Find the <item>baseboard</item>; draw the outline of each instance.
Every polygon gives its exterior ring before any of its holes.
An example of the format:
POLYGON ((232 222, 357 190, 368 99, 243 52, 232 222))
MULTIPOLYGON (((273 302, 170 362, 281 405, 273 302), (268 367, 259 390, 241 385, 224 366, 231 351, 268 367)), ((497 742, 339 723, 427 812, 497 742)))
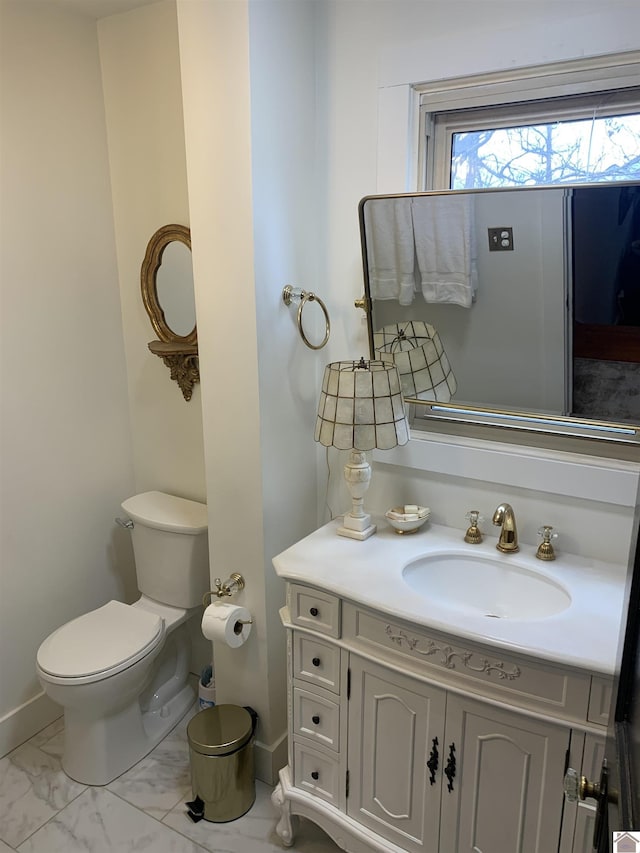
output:
POLYGON ((63 714, 61 707, 55 703, 42 691, 22 705, 12 710, 0 718, 0 758, 27 740, 63 714))
POLYGON ((275 742, 269 745, 264 744, 256 740, 254 749, 255 765, 255 774, 256 778, 270 785, 275 785, 278 781, 280 769, 287 765, 288 760, 287 739, 286 730, 275 742))

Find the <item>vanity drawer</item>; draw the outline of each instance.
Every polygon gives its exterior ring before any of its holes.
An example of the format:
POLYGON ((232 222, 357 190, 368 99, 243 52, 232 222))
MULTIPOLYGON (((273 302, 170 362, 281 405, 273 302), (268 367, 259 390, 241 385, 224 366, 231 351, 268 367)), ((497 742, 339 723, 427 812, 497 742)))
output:
POLYGON ((334 751, 339 753, 340 713, 339 704, 325 697, 299 687, 294 687, 293 694, 293 724, 294 734, 308 738, 334 751))
POLYGON ((590 722, 599 723, 605 726, 608 725, 610 708, 612 697, 612 679, 601 677, 593 677, 592 679, 588 713, 588 719, 590 722))
POLYGON ((294 743, 294 785, 298 788, 313 794, 321 798, 335 806, 340 807, 341 778, 340 765, 337 757, 330 756, 297 740, 294 743))
POLYGON ((293 631, 293 677, 327 689, 336 695, 340 693, 340 648, 317 638, 298 632, 293 631))
POLYGON ((340 637, 341 622, 340 617, 340 599, 327 593, 297 584, 290 584, 288 589, 290 614, 293 623, 336 638, 340 637))
POLYGON ((366 653, 375 654, 380 661, 402 661, 413 673, 446 682, 450 687, 454 686, 525 708, 543 711, 566 720, 586 721, 592 677, 587 673, 571 670, 545 662, 506 653, 500 649, 479 645, 461 638, 439 634, 421 626, 405 624, 390 617, 386 618, 356 605, 345 603, 343 615, 343 638, 366 653))

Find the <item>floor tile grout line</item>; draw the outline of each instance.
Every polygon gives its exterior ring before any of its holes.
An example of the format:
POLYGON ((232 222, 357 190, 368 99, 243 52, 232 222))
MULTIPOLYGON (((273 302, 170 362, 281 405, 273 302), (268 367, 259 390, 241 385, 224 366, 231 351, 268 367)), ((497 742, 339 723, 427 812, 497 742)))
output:
POLYGON ((106 786, 87 786, 63 807, 59 809, 42 824, 22 839, 17 848, 11 845, 2 838, 9 848, 17 853, 19 846, 23 844, 48 824, 59 816, 63 812, 79 797, 91 790, 102 790, 107 791, 112 795, 141 814, 157 823, 165 830, 176 833, 192 844, 194 844, 205 853, 213 853, 210 849, 195 840, 178 829, 163 822, 169 813, 175 809, 181 799, 179 797, 173 807, 168 810, 161 819, 145 811, 110 789, 106 786))
MULTIPOLYGON (((23 838, 17 846, 13 846, 3 838, 1 840, 13 850, 17 850, 19 846, 25 842, 57 816, 87 790, 88 786, 84 785, 69 777, 62 767, 61 759, 56 756, 48 753, 40 747, 30 742, 40 733, 37 733, 16 747, 0 760, 7 758, 11 762, 11 756, 16 752, 27 745, 33 750, 42 755, 43 760, 39 767, 46 766, 52 759, 58 766, 54 772, 61 772, 67 780, 74 785, 83 785, 82 789, 76 794, 63 806, 57 809, 41 824, 23 838)), ((47 801, 47 803, 51 808, 55 807, 47 801)))
MULTIPOLYGON (((72 803, 79 797, 91 789, 102 789, 107 791, 118 798, 122 802, 133 808, 138 812, 152 819, 166 829, 172 830, 178 832, 183 837, 193 842, 190 838, 164 822, 164 819, 175 809, 188 791, 188 786, 178 795, 175 801, 167 810, 162 812, 162 817, 159 818, 155 815, 150 813, 117 792, 109 788, 109 785, 100 786, 84 785, 81 791, 69 800, 63 807, 59 809, 44 822, 27 835, 20 842, 21 845, 51 821, 56 818, 72 803)), ((76 785, 83 784, 78 782, 69 777, 62 767, 61 760, 58 756, 47 752, 43 747, 56 737, 58 732, 40 744, 36 745, 32 741, 54 722, 51 723, 12 750, 6 757, 8 757, 23 746, 29 744, 31 748, 35 750, 42 755, 44 760, 50 760, 53 758, 59 765, 59 771, 71 782, 76 785)), ((165 737, 167 737, 174 733, 182 721, 181 719, 165 737)), ((145 760, 153 751, 152 749, 150 752, 133 765, 133 767, 145 760)), ((130 769, 117 776, 112 782, 120 780, 130 769)), ((2 839, 13 851, 18 849, 10 845, 2 839)))
MULTIPOLYGON (((85 786, 82 791, 77 794, 67 803, 63 807, 59 809, 39 826, 22 839, 16 847, 9 845, 13 851, 17 851, 19 847, 31 838, 48 824, 55 819, 69 806, 89 789, 89 786, 85 786)), ((61 772, 65 772, 61 768, 61 772)))
POLYGON ((164 812, 162 817, 158 818, 156 815, 152 814, 129 800, 123 795, 116 791, 111 789, 107 786, 99 786, 115 796, 123 802, 149 817, 166 826, 169 824, 164 824, 164 820, 178 805, 184 795, 184 792, 180 795, 172 806, 168 810, 164 812))
MULTIPOLYGON (((161 819, 144 811, 118 794, 114 791, 108 791, 112 794, 146 816, 154 820, 158 823, 165 829, 174 832, 193 844, 206 853, 216 853, 209 848, 201 844, 191 837, 180 830, 164 822, 165 818, 175 809, 180 801, 181 796, 176 802, 164 815, 161 819)), ((109 790, 107 787, 105 790, 109 790)))

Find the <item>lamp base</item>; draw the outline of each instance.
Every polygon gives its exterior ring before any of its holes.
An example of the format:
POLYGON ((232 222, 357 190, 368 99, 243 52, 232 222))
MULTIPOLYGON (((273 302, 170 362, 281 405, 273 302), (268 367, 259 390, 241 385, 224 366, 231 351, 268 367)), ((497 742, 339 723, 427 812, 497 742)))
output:
POLYGON ((345 480, 352 499, 352 511, 344 515, 343 524, 337 531, 339 535, 362 541, 368 538, 376 532, 376 526, 371 523, 371 515, 363 511, 363 499, 371 478, 371 469, 364 452, 352 448, 349 460, 345 466, 344 473, 345 480))
POLYGON ((368 513, 361 517, 355 517, 350 514, 346 514, 343 520, 343 526, 339 527, 337 531, 338 535, 362 541, 368 538, 376 532, 377 528, 375 524, 371 524, 371 517, 368 513))

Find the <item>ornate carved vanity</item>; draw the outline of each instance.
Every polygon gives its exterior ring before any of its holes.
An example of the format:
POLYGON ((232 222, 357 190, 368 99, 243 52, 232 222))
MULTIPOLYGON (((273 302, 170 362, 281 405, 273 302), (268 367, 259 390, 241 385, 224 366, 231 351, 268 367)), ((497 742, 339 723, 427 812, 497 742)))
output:
MULTIPOLYGON (((288 580, 286 605, 280 612, 287 633, 288 667, 289 758, 272 798, 282 814, 276 831, 285 844, 294 843, 295 815, 303 815, 321 826, 343 849, 357 853, 375 850, 391 853, 460 853, 470 850, 579 853, 589 851, 594 811, 591 806, 564 801, 563 780, 568 765, 593 779, 602 760, 609 705, 616 630, 610 647, 597 653, 587 639, 588 623, 578 627, 582 615, 570 612, 531 622, 520 631, 513 621, 485 618, 487 639, 478 638, 478 617, 466 615, 443 631, 448 614, 437 613, 429 603, 405 591, 400 572, 413 547, 440 546, 461 532, 434 527, 427 537, 403 537, 409 544, 386 529, 367 543, 340 542, 331 523, 274 559, 277 573, 288 580)), ((588 564, 581 591, 574 587, 575 605, 584 611, 590 601, 608 599, 600 618, 619 620, 618 577, 611 577, 606 566, 588 564)), ((580 577, 579 567, 564 568, 569 588, 580 577)))

